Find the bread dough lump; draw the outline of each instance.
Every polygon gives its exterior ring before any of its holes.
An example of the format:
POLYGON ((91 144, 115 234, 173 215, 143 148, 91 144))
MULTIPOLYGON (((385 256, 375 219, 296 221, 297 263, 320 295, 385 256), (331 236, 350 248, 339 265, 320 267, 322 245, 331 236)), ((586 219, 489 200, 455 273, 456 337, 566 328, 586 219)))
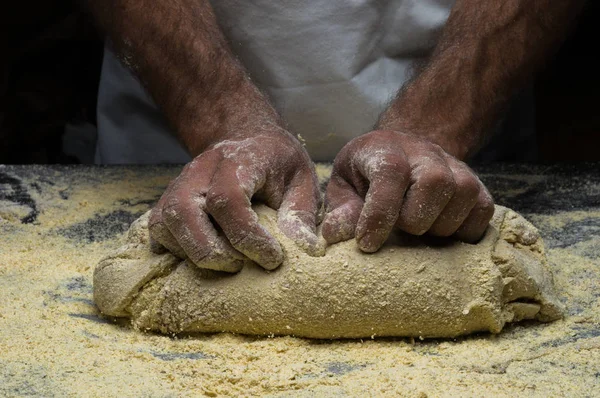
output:
POLYGON ((275 211, 262 205, 254 206, 261 224, 278 239, 285 253, 285 260, 279 268, 269 272, 248 260, 240 272, 232 274, 199 268, 168 253, 156 254, 150 250, 146 214, 131 225, 125 245, 101 260, 94 271, 94 301, 105 315, 130 318, 137 329, 167 333, 192 332, 228 332, 257 335, 290 335, 313 338, 359 338, 379 336, 453 337, 481 331, 500 332, 506 323, 530 319, 546 322, 561 318, 561 307, 555 297, 552 277, 548 268, 542 241, 535 227, 512 210, 498 206, 486 234, 478 244, 469 244, 451 240, 394 234, 377 254, 361 253, 354 240, 331 245, 323 257, 310 257, 278 231, 275 211))

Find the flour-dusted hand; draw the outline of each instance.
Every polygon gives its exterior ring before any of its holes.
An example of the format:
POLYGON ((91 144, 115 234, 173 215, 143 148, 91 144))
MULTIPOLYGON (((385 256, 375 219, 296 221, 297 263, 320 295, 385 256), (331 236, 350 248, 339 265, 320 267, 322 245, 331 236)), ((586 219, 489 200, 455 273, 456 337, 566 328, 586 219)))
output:
POLYGON ((234 272, 240 269, 245 255, 269 271, 275 268, 284 260, 280 244, 258 223, 258 218, 251 206, 251 199, 256 199, 279 211, 279 226, 284 233, 311 254, 317 254, 319 245, 316 233, 316 218, 320 203, 317 177, 312 162, 301 144, 286 131, 273 125, 255 135, 220 141, 209 148, 189 163, 172 183, 152 211, 149 226, 151 238, 182 258, 188 258, 199 267, 234 272))
POLYGON ((149 0, 110 0, 108 5, 88 2, 96 17, 107 32, 114 50, 142 82, 157 104, 176 135, 194 159, 170 185, 153 210, 149 222, 149 230, 155 250, 161 250, 163 246, 180 257, 187 258, 199 267, 234 272, 240 269, 244 258, 249 258, 267 269, 275 269, 284 258, 279 243, 259 224, 257 216, 251 209, 251 198, 259 199, 279 211, 279 225, 282 231, 310 253, 316 254, 321 246, 316 236, 316 213, 320 206, 320 196, 314 166, 302 145, 282 127, 282 120, 267 98, 256 86, 228 45, 209 0, 174 0, 167 2, 156 2, 149 0))
POLYGON ((426 233, 437 236, 455 236, 464 241, 474 242, 482 236, 494 211, 493 200, 486 188, 467 165, 448 154, 439 146, 416 136, 394 131, 381 130, 371 132, 355 139, 345 146, 336 157, 331 179, 327 188, 326 201, 326 214, 323 224, 323 236, 330 244, 356 237, 360 249, 366 252, 378 251, 394 227, 415 235, 426 233))

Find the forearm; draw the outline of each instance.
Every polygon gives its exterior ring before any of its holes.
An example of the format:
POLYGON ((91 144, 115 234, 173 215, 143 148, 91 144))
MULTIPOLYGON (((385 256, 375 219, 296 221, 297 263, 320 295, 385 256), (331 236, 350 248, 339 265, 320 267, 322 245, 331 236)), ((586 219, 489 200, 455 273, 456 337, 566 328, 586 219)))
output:
POLYGON ((438 144, 453 156, 463 159, 477 151, 494 122, 511 97, 541 65, 546 57, 557 47, 584 1, 523 0, 491 1, 457 0, 439 41, 430 59, 417 76, 405 85, 391 105, 382 115, 377 128, 413 132, 438 144))
POLYGON ((276 112, 247 76, 243 68, 231 53, 220 29, 208 0, 177 0, 165 1, 143 0, 108 0, 104 1, 87 1, 90 8, 109 38, 123 62, 134 71, 161 109, 180 138, 192 155, 200 154, 211 143, 232 136, 238 132, 252 130, 252 124, 276 123, 278 119, 276 112))

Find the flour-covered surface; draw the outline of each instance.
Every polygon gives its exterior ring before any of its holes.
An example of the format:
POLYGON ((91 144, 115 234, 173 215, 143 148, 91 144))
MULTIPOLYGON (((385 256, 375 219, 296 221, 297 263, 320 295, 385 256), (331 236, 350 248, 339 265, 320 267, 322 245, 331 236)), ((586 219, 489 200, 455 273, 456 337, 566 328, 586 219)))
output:
POLYGON ((0 396, 117 396, 121 397, 240 396, 492 396, 600 396, 600 164, 554 167, 512 165, 478 168, 498 202, 519 211, 539 228, 544 239, 560 297, 567 310, 566 320, 548 324, 531 323, 510 328, 498 336, 482 335, 455 340, 433 340, 381 339, 357 341, 320 341, 291 338, 257 338, 224 334, 169 337, 135 332, 126 324, 100 316, 91 299, 92 268, 104 254, 118 246, 130 223, 155 202, 170 179, 178 173, 179 167, 0 167, 0 396))

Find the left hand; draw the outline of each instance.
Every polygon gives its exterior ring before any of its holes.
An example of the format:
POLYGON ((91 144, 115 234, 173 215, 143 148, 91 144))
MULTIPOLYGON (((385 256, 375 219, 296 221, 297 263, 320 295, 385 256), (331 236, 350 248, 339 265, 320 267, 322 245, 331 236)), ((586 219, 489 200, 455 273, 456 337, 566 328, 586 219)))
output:
POLYGON ((474 242, 482 237, 494 212, 494 204, 491 195, 472 170, 465 164, 447 153, 439 146, 415 135, 387 130, 376 130, 354 139, 343 148, 335 159, 332 175, 326 191, 326 212, 322 230, 323 236, 330 244, 356 237, 360 249, 365 252, 375 252, 381 247, 394 227, 415 235, 429 234, 437 236, 454 236, 466 242, 474 242))
POLYGON ((316 172, 307 152, 291 134, 279 126, 264 123, 260 128, 243 130, 244 136, 218 141, 185 166, 181 173, 171 184, 152 211, 149 222, 150 237, 181 258, 186 258, 199 267, 221 271, 236 272, 242 268, 244 258, 249 258, 267 270, 273 270, 283 262, 284 254, 278 242, 260 223, 257 215, 252 208, 252 199, 258 199, 278 211, 278 225, 283 233, 311 255, 320 255, 323 249, 316 234, 317 213, 321 203, 316 172))

